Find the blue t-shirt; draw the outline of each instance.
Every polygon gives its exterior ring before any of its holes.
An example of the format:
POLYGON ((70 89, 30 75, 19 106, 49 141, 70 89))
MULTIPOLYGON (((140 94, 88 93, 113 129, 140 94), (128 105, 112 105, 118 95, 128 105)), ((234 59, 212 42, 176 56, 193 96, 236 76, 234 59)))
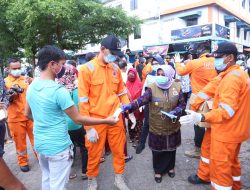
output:
POLYGON ((44 155, 48 156, 52 156, 57 154, 63 151, 69 147, 72 143, 69 136, 67 124, 65 115, 63 110, 64 110, 74 105, 74 104, 69 93, 63 86, 58 84, 52 80, 44 80, 36 79, 28 88, 26 97, 31 109, 34 121, 34 147, 37 152, 44 155))

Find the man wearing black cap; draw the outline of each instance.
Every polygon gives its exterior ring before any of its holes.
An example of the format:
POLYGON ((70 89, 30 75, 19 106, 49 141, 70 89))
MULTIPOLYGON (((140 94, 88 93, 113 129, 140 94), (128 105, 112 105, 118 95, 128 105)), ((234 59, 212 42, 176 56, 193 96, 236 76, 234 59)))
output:
POLYGON ((199 94, 203 96, 199 96, 195 99, 196 104, 201 104, 209 98, 214 98, 212 111, 202 114, 189 110, 185 111, 190 114, 180 118, 180 123, 183 125, 190 125, 197 124, 200 122, 206 122, 211 124, 211 139, 206 139, 211 142, 208 147, 207 143, 202 143, 202 150, 210 153, 209 157, 205 161, 211 172, 207 180, 201 174, 201 170, 206 170, 205 165, 200 162, 198 171, 198 175, 189 176, 188 181, 194 184, 198 184, 211 182, 212 189, 216 190, 223 189, 227 189, 240 190, 241 185, 240 181, 241 175, 241 170, 238 156, 242 142, 243 142, 249 138, 250 108, 250 88, 247 82, 248 78, 247 74, 241 70, 239 65, 236 64, 237 54, 237 49, 234 44, 227 42, 223 42, 218 45, 217 50, 207 56, 213 56, 215 59, 215 67, 219 75, 204 88, 199 94))
MULTIPOLYGON (((129 103, 127 92, 122 79, 121 71, 115 63, 117 56, 123 56, 119 39, 115 35, 110 35, 102 40, 99 55, 94 59, 84 65, 80 68, 78 82, 80 110, 81 115, 87 116, 93 116, 99 118, 105 118, 108 116, 112 116, 121 104, 125 104, 129 103)), ((113 160, 113 164, 115 175, 115 186, 121 190, 129 190, 124 180, 124 176, 123 176, 125 164, 124 148, 125 142, 125 133, 121 114, 119 114, 120 121, 114 126, 103 125, 93 126, 85 126, 87 133, 87 137, 86 146, 88 150, 88 165, 87 169, 88 183, 88 190, 97 190, 97 183, 96 178, 99 173, 99 165, 106 139, 107 138, 112 152, 113 160)))

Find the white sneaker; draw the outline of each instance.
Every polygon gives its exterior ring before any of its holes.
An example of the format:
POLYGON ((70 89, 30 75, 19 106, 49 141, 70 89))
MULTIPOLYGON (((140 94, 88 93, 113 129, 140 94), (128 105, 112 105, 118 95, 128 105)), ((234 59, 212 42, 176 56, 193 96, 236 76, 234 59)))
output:
POLYGON ((116 189, 119 190, 129 190, 129 189, 124 179, 124 178, 123 174, 115 174, 115 183, 114 184, 116 189))
POLYGON ((88 186, 87 190, 97 190, 98 187, 96 178, 94 177, 92 178, 88 178, 88 186))

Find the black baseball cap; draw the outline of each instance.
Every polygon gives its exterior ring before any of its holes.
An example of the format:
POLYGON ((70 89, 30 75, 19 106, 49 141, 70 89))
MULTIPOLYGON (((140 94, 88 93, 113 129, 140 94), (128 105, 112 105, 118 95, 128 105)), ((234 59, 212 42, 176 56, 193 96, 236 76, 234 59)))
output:
POLYGON ((226 42, 219 43, 216 48, 215 51, 210 54, 207 54, 207 57, 213 57, 218 58, 224 55, 231 55, 229 54, 237 55, 238 53, 237 47, 233 43, 225 41, 226 42))
POLYGON ((101 45, 101 46, 105 47, 105 48, 110 50, 112 54, 120 57, 124 56, 123 52, 121 50, 121 43, 119 39, 114 35, 110 35, 108 36, 102 40, 101 45))

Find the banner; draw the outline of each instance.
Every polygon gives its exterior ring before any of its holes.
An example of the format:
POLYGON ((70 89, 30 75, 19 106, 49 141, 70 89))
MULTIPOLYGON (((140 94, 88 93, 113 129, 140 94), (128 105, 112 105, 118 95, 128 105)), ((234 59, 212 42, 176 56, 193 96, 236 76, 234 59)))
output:
POLYGON ((143 55, 147 57, 147 56, 152 55, 157 55, 155 54, 163 55, 167 55, 168 51, 169 45, 160 45, 158 46, 149 46, 143 47, 143 55))
POLYGON ((190 27, 176 30, 172 30, 171 33, 171 39, 172 41, 179 40, 194 38, 196 38, 208 36, 212 36, 212 24, 208 24, 206 25, 202 25, 190 27))
POLYGON ((226 27, 216 24, 215 27, 215 34, 217 37, 221 37, 226 39, 230 39, 230 29, 226 27))

